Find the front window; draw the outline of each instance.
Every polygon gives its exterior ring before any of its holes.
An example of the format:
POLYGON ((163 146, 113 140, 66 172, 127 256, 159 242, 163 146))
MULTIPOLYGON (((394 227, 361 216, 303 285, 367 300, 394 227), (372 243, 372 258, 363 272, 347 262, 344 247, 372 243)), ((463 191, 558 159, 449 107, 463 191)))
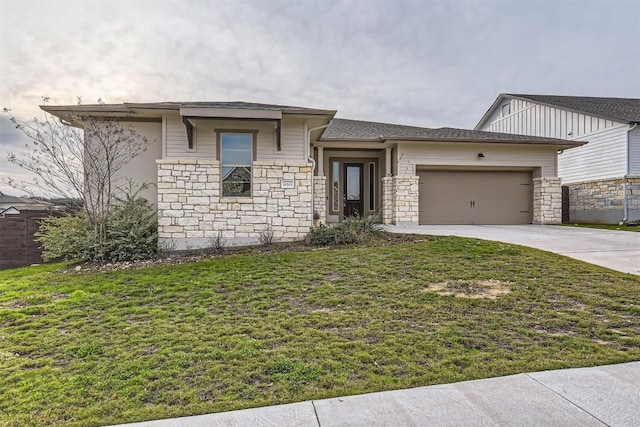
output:
POLYGON ((220 136, 220 156, 222 171, 222 197, 251 197, 251 170, 253 147, 253 133, 222 133, 220 136))
POLYGON ((332 164, 332 212, 339 212, 340 195, 339 190, 339 180, 340 172, 339 174, 340 166, 339 161, 333 161, 332 164))

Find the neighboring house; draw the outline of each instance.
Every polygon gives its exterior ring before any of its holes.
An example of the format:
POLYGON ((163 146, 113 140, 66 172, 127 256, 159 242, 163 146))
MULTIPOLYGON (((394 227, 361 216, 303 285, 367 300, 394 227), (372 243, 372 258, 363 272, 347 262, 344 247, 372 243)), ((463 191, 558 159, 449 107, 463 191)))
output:
POLYGON ((106 115, 132 124, 154 144, 128 166, 124 174, 158 186, 146 196, 158 207, 160 243, 180 249, 209 246, 219 233, 232 245, 257 243, 261 234, 271 229, 276 240, 303 239, 314 222, 335 222, 352 215, 375 215, 379 222, 398 225, 435 224, 496 224, 559 223, 561 219, 561 193, 557 170, 557 151, 583 145, 577 141, 448 128, 433 129, 333 118, 337 111, 266 104, 236 102, 164 103, 62 106, 41 106, 46 111, 64 119, 71 114, 106 115))
POLYGON ((34 199, 18 197, 14 196, 6 195, 0 192, 0 212, 11 207, 12 207, 19 211, 27 209, 32 210, 39 210, 50 209, 54 207, 53 203, 45 201, 34 199))
POLYGON ((558 175, 569 191, 569 221, 574 222, 599 223, 614 223, 640 220, 640 120, 640 99, 560 96, 512 94, 501 94, 476 126, 476 130, 511 133, 564 139, 588 141, 587 145, 561 153, 558 158, 558 175))

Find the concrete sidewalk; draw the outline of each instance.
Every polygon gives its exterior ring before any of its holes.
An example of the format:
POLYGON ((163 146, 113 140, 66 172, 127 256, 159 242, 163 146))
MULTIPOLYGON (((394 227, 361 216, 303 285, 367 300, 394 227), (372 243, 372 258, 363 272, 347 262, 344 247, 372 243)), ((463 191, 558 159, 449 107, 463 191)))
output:
POLYGON ((360 395, 182 418, 126 424, 127 427, 297 426, 428 426, 582 426, 640 426, 640 361, 617 365, 541 372, 417 388, 360 395))
POLYGON ((565 226, 530 225, 421 225, 408 227, 384 226, 387 231, 398 233, 404 233, 434 235, 446 235, 484 239, 527 246, 559 254, 576 259, 622 272, 640 275, 640 233, 636 232, 573 227, 565 226))

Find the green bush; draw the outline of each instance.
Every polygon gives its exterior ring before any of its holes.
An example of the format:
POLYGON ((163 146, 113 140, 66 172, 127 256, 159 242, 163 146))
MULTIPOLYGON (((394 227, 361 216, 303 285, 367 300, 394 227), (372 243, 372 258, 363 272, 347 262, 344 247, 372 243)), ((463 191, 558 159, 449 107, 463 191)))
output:
POLYGON ((119 201, 107 221, 106 228, 106 238, 100 242, 96 228, 83 213, 56 218, 48 218, 42 221, 36 238, 41 244, 43 249, 43 259, 47 261, 58 259, 88 261, 128 261, 145 259, 154 256, 157 252, 157 215, 155 209, 144 198, 129 198, 119 201))
POLYGON ((129 198, 116 206, 107 224, 107 238, 105 244, 105 259, 112 261, 125 261, 147 259, 157 254, 157 214, 155 208, 142 198, 129 198))
POLYGON ((306 239, 307 244, 314 246, 328 246, 364 243, 377 236, 380 232, 379 225, 374 222, 375 216, 357 217, 348 218, 341 222, 328 225, 322 224, 312 227, 306 239))
POLYGON ((93 228, 82 213, 81 214, 59 217, 51 217, 40 221, 40 225, 36 235, 36 239, 41 245, 43 249, 42 258, 46 261, 58 259, 71 260, 69 259, 89 260, 95 258, 97 236, 93 228))

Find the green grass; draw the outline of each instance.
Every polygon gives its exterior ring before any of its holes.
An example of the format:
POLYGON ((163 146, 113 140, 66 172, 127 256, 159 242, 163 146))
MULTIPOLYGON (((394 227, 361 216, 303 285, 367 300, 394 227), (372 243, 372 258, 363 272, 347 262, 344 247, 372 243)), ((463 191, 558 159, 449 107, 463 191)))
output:
POLYGON ((630 226, 626 224, 621 225, 613 224, 562 224, 562 226, 576 227, 589 228, 602 229, 623 231, 640 232, 640 225, 634 225, 630 226))
POLYGON ((0 426, 92 426, 197 414, 512 374, 520 372, 596 365, 640 360, 640 277, 615 272, 545 252, 494 242, 449 237, 436 240, 374 248, 322 249, 285 253, 237 254, 201 262, 125 271, 84 273, 55 271, 58 265, 25 268, 0 272, 0 426), (510 292, 495 299, 448 297, 428 290, 431 284, 448 283, 456 289, 471 289, 488 280, 506 285, 510 292))

